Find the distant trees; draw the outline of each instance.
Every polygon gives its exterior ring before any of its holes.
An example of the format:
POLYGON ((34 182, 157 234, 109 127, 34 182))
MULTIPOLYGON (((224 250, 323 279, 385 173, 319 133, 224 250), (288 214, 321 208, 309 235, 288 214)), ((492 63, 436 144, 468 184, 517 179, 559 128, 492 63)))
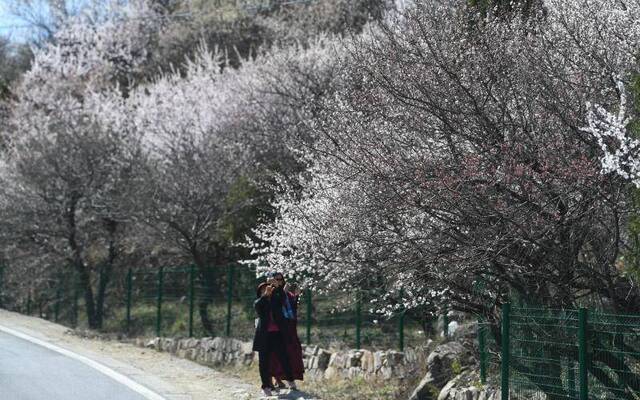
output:
MULTIPOLYGON (((121 115, 124 103, 118 84, 135 74, 145 57, 146 21, 137 17, 116 25, 108 22, 96 25, 80 18, 55 34, 55 41, 37 53, 32 66, 16 90, 16 100, 11 111, 11 130, 8 135, 2 177, 2 213, 4 226, 0 235, 5 248, 5 257, 18 260, 47 256, 47 263, 68 265, 77 273, 84 296, 89 327, 100 328, 102 323, 105 292, 122 249, 121 242, 131 218, 129 199, 134 187, 141 156, 139 134, 124 124, 121 115)), ((132 14, 150 12, 142 5, 137 9, 128 9, 132 14)))
MULTIPOLYGON (((232 2, 182 1, 174 2, 174 7, 166 8, 166 26, 158 43, 154 60, 156 68, 168 71, 170 66, 181 69, 185 58, 192 58, 199 45, 203 43, 210 49, 218 49, 231 67, 238 68, 244 59, 254 58, 272 46, 280 47, 288 45, 307 45, 321 35, 347 35, 359 33, 365 24, 381 20, 394 4, 387 0, 325 0, 327 1, 270 2, 270 7, 252 7, 250 2, 232 2)), ((268 4, 263 1, 257 4, 268 4)))
POLYGON ((8 39, 0 37, 0 150, 6 146, 6 138, 10 123, 10 106, 9 104, 12 99, 12 89, 17 83, 22 75, 30 66, 32 55, 31 51, 28 46, 14 44, 8 39))
MULTIPOLYGON (((233 247, 252 226, 266 201, 255 180, 256 167, 286 162, 284 144, 260 133, 262 122, 277 123, 277 104, 269 105, 269 95, 259 90, 262 72, 271 71, 258 61, 245 60, 242 72, 228 67, 229 59, 202 46, 190 61, 185 59, 182 71, 163 72, 152 78, 153 52, 165 27, 163 9, 157 9, 144 2, 132 2, 126 8, 109 10, 97 20, 86 14, 73 18, 55 34, 53 41, 37 51, 31 68, 20 81, 8 111, 7 150, 3 155, 2 187, 0 211, 4 224, 0 236, 5 256, 14 272, 33 268, 33 263, 71 267, 67 276, 79 276, 90 328, 101 328, 104 316, 107 287, 128 253, 161 249, 197 266, 202 289, 198 306, 205 331, 215 333, 207 308, 218 289, 217 267, 242 257, 233 247)), ((272 66, 282 65, 278 57, 270 61, 272 66)))
POLYGON ((19 77, 23 73, 29 68, 32 54, 27 46, 13 44, 9 39, 0 37, 0 99, 6 99, 10 91, 10 87, 19 77))
POLYGON ((228 85, 234 81, 226 76, 235 72, 221 73, 219 56, 205 51, 190 64, 184 77, 176 73, 167 75, 133 92, 127 104, 132 121, 144 141, 147 162, 140 175, 144 183, 137 188, 139 201, 136 213, 140 221, 148 225, 156 243, 162 243, 179 250, 184 259, 196 264, 202 288, 198 306, 204 329, 213 335, 214 327, 207 314, 207 308, 217 290, 216 281, 219 270, 216 266, 225 265, 231 261, 227 253, 228 241, 221 226, 223 218, 235 207, 243 208, 243 204, 227 204, 228 197, 235 184, 248 173, 248 160, 234 131, 229 129, 229 123, 238 117, 235 94, 228 85))
POLYGON ((271 213, 266 183, 275 179, 272 173, 276 171, 285 176, 304 167, 289 153, 288 140, 304 140, 304 126, 296 128, 290 124, 310 110, 309 106, 317 100, 309 89, 316 77, 323 79, 327 71, 331 71, 332 40, 321 40, 309 51, 297 47, 276 49, 253 60, 245 60, 239 69, 228 68, 222 55, 201 47, 194 59, 186 63, 183 71, 167 74, 132 91, 126 103, 127 117, 142 136, 146 155, 146 167, 141 172, 142 185, 138 189, 137 219, 149 226, 154 241, 178 250, 184 259, 197 266, 201 292, 198 297, 198 307, 203 327, 211 335, 216 329, 208 315, 208 307, 218 290, 220 266, 247 256, 245 248, 238 246, 260 218, 271 213), (297 95, 285 101, 270 89, 276 80, 282 89, 295 90, 297 95), (289 70, 301 73, 308 83, 283 72, 289 70))
POLYGON ((23 22, 25 27, 31 27, 32 33, 30 40, 35 45, 41 46, 53 40, 56 33, 60 29, 67 23, 70 18, 76 16, 86 9, 99 4, 106 4, 106 1, 96 0, 83 1, 77 0, 6 0, 4 7, 7 12, 11 13, 14 17, 23 22))

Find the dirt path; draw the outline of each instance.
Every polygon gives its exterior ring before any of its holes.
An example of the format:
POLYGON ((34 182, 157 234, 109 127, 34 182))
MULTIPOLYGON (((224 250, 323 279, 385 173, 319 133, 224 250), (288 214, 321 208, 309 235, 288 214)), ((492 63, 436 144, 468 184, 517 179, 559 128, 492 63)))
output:
MULTIPOLYGON (((168 400, 251 400, 260 398, 256 386, 214 370, 189 361, 177 358, 171 355, 118 342, 83 339, 68 333, 68 328, 39 318, 29 317, 0 309, 0 325, 48 342, 99 362, 149 388, 164 396, 168 400)), ((297 398, 288 396, 282 398, 297 398)))

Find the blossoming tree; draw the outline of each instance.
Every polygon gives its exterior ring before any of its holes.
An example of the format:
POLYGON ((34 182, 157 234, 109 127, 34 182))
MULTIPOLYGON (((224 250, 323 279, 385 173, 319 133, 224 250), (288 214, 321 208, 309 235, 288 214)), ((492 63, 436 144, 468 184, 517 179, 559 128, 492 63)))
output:
POLYGON ((15 94, 17 99, 11 109, 11 130, 7 136, 8 148, 3 160, 2 216, 5 226, 2 232, 6 254, 17 261, 41 258, 52 264, 67 264, 77 272, 85 303, 89 327, 98 329, 102 325, 105 296, 113 268, 122 250, 121 240, 131 214, 128 199, 139 167, 140 139, 137 132, 126 125, 121 85, 130 81, 144 63, 149 39, 154 28, 147 18, 155 13, 142 2, 132 2, 128 7, 113 9, 96 21, 89 15, 78 16, 56 34, 55 42, 36 52, 32 67, 25 75, 15 94))
POLYGON ((433 304, 496 318, 498 306, 510 298, 533 299, 550 306, 574 306, 579 299, 591 295, 603 296, 617 310, 634 310, 640 307, 633 283, 619 272, 616 262, 624 246, 627 199, 622 180, 602 172, 598 154, 602 144, 586 131, 597 132, 603 125, 620 129, 624 124, 620 117, 599 119, 604 113, 590 110, 588 104, 602 104, 605 110, 620 106, 619 81, 627 83, 635 72, 640 10, 633 2, 586 2, 546 1, 544 11, 525 18, 504 18, 500 15, 472 18, 464 5, 454 0, 415 4, 402 18, 374 28, 347 46, 349 57, 344 61, 340 92, 327 97, 306 125, 314 138, 296 150, 312 165, 296 183, 302 188, 299 195, 284 194, 275 201, 280 217, 258 231, 269 245, 255 250, 263 264, 280 267, 321 287, 352 289, 372 279, 408 305, 433 304))

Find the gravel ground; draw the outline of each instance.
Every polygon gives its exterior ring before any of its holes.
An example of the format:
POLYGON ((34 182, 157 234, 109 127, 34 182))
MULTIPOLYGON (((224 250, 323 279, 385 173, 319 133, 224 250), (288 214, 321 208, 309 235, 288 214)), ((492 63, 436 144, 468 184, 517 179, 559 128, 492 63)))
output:
MULTIPOLYGON (((136 347, 132 345, 113 341, 104 341, 85 339, 69 334, 68 328, 48 321, 11 312, 0 310, 0 325, 51 343, 99 362, 151 389, 162 395, 168 400, 251 400, 261 398, 257 389, 257 383, 251 384, 239 379, 189 361, 177 358, 169 354, 136 347)), ((305 399, 304 394, 282 394, 279 399, 305 399)))

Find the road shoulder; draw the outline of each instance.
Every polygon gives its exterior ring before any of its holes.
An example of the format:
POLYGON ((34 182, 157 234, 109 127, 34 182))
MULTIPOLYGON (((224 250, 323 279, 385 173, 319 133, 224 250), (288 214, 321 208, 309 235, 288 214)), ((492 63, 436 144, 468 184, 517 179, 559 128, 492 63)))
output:
POLYGON ((47 342, 95 361, 115 371, 156 392, 169 400, 251 400, 259 397, 255 387, 239 379, 189 361, 175 357, 169 354, 137 347, 130 344, 113 341, 104 341, 81 338, 69 333, 69 328, 38 318, 30 317, 0 309, 0 325, 40 340, 47 342))

